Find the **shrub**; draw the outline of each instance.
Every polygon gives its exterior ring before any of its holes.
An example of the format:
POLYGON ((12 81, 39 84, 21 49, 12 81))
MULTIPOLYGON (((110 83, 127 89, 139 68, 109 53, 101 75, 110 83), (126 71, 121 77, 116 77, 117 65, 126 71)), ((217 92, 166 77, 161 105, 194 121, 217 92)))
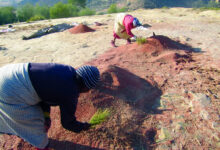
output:
POLYGON ((128 11, 128 8, 126 7, 122 7, 124 8, 120 8, 116 11, 119 12, 124 12, 128 11))
POLYGON ((141 45, 147 42, 147 39, 143 37, 138 37, 136 41, 138 44, 139 45, 141 45))
POLYGON ((220 2, 218 2, 218 3, 213 0, 212 0, 208 2, 207 7, 212 8, 220 8, 220 2))
POLYGON ((95 14, 96 12, 95 11, 88 8, 83 8, 85 9, 81 9, 78 15, 81 16, 90 16, 95 14))
POLYGON ((84 8, 86 7, 86 0, 68 0, 69 5, 70 4, 84 8))
POLYGON ((28 20, 28 22, 33 21, 43 20, 47 19, 43 16, 39 15, 36 15, 32 17, 28 20))
POLYGON ((103 122, 109 117, 111 113, 109 109, 100 110, 102 109, 99 110, 94 114, 89 123, 93 126, 94 126, 103 122))
POLYGON ((112 6, 111 4, 107 11, 109 13, 117 13, 118 12, 116 4, 112 4, 112 6))
POLYGON ((169 7, 165 6, 163 6, 162 9, 169 9, 169 7))
POLYGON ((103 15, 107 13, 104 12, 98 12, 97 15, 103 15))
POLYGON ((53 7, 50 8, 50 17, 53 18, 60 18, 71 17, 76 16, 78 15, 77 11, 78 13, 78 8, 75 6, 71 4, 64 4, 61 2, 56 3, 53 7))

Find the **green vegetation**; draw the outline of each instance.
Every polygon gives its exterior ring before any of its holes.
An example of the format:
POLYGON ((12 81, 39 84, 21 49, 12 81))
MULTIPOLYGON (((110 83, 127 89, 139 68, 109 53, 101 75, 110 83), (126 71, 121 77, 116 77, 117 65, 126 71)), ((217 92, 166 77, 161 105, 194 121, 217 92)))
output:
POLYGON ((51 18, 50 17, 50 8, 47 6, 39 6, 38 3, 35 7, 34 12, 35 16, 42 16, 47 19, 51 18))
POLYGON ((104 12, 98 12, 97 15, 103 15, 107 13, 104 12))
POLYGON ((36 15, 32 17, 26 22, 36 21, 41 20, 45 20, 46 18, 44 16, 38 15, 36 15))
POLYGON ((12 7, 0 7, 0 26, 2 24, 6 24, 14 22, 17 20, 15 12, 15 9, 12 7))
POLYGON ((89 123, 93 126, 94 126, 103 122, 111 115, 111 113, 109 109, 100 110, 102 109, 99 110, 94 114, 89 123))
POLYGON ((88 8, 86 8, 86 0, 68 0, 68 3, 65 3, 59 2, 50 7, 48 6, 41 6, 38 4, 34 5, 30 4, 26 4, 22 6, 16 7, 18 8, 10 7, 0 7, 0 25, 5 24, 17 22, 27 22, 40 20, 47 19, 62 18, 80 16, 93 15, 97 13, 95 11, 88 8))
POLYGON ((169 7, 165 6, 163 6, 162 9, 169 9, 169 7))
POLYGON ((139 45, 141 45, 147 42, 147 39, 143 37, 138 37, 136 41, 138 44, 139 45))
POLYGON ((117 13, 117 8, 116 4, 112 4, 108 9, 107 12, 110 13, 117 13))
POLYGON ((78 8, 75 6, 71 4, 63 4, 62 2, 58 2, 58 3, 54 5, 54 6, 50 8, 50 17, 53 18, 61 18, 70 17, 77 16, 77 14, 78 8))
POLYGON ((83 8, 85 9, 81 9, 79 13, 79 16, 88 16, 95 15, 96 12, 95 11, 88 8, 83 8))
POLYGON ((218 3, 217 4, 214 0, 210 0, 212 1, 208 1, 210 2, 206 5, 199 8, 199 9, 203 11, 206 10, 220 10, 220 2, 218 3))
POLYGON ((68 3, 79 7, 85 8, 86 6, 86 0, 68 0, 68 3))
POLYGON ((29 20, 30 18, 34 16, 34 12, 33 9, 34 11, 34 6, 30 4, 27 4, 23 6, 18 8, 16 13, 17 13, 18 22, 19 21, 21 22, 29 20))
POLYGON ((220 10, 220 3, 215 0, 177 0, 179 1, 173 0, 142 0, 138 1, 138 4, 132 3, 131 2, 127 3, 126 7, 118 8, 116 4, 120 0, 109 1, 99 0, 95 1, 79 0, 68 0, 68 4, 63 2, 67 2, 67 0, 61 0, 57 3, 51 6, 52 0, 45 1, 41 0, 39 1, 35 1, 31 4, 27 4, 20 6, 16 7, 0 7, 0 25, 12 23, 16 22, 31 21, 46 19, 60 18, 71 17, 79 16, 92 15, 96 14, 95 9, 100 9, 98 15, 109 13, 109 14, 114 13, 124 12, 128 11, 128 7, 132 9, 140 8, 161 8, 166 9, 172 7, 191 7, 200 9, 201 11, 206 10, 220 10), (49 5, 40 5, 44 3, 49 5), (106 12, 102 11, 108 8, 106 12))
POLYGON ((220 8, 212 7, 203 7, 198 9, 202 10, 200 11, 211 10, 220 10, 220 8))
POLYGON ((121 8, 118 8, 116 4, 112 4, 112 6, 111 4, 107 11, 109 14, 112 13, 124 12, 128 10, 129 9, 125 7, 121 8))
POLYGON ((128 8, 126 7, 121 7, 123 8, 118 8, 118 12, 124 12, 128 11, 128 8))

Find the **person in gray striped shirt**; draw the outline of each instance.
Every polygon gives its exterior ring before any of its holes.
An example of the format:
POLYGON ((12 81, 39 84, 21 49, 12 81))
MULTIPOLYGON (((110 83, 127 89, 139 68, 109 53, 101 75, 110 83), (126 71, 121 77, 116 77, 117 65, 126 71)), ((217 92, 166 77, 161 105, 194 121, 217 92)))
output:
POLYGON ((50 127, 51 120, 50 119, 50 106, 59 106, 61 114, 61 124, 66 129, 77 133, 90 128, 90 124, 77 121, 75 115, 78 98, 80 93, 89 91, 91 89, 96 87, 100 79, 100 74, 98 68, 93 66, 83 66, 77 69, 73 68, 72 66, 54 63, 21 63, 17 64, 10 64, 0 68, 0 132, 3 133, 16 135, 33 145, 39 150, 48 150, 48 142, 47 131, 50 127))

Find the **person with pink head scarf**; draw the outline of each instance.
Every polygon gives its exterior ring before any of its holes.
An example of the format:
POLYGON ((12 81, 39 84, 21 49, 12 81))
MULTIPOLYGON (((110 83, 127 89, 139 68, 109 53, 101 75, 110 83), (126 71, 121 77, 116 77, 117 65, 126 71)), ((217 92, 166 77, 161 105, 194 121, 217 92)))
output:
POLYGON ((136 37, 131 31, 132 29, 137 27, 140 26, 141 26, 141 24, 138 19, 134 17, 131 15, 123 13, 121 13, 117 15, 115 19, 114 29, 113 34, 114 39, 111 42, 112 46, 115 47, 116 47, 115 42, 116 39, 123 39, 127 40, 127 44, 129 44, 131 43, 131 39, 129 38, 133 38, 132 37, 136 39, 136 37))

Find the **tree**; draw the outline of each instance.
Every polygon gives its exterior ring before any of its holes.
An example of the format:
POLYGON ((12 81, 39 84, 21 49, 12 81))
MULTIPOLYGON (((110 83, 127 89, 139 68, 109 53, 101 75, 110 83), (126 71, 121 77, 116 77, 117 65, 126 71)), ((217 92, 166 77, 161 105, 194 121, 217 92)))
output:
POLYGON ((69 5, 70 4, 84 8, 86 7, 86 0, 68 0, 69 5))
POLYGON ((78 11, 77 7, 71 4, 63 4, 62 2, 58 2, 58 3, 54 5, 54 6, 50 8, 50 17, 53 18, 63 18, 68 17, 77 16, 77 11, 78 11))
POLYGON ((17 11, 17 16, 19 21, 26 21, 30 19, 30 18, 34 16, 34 6, 30 4, 27 4, 23 6, 18 8, 17 11))
POLYGON ((15 10, 13 7, 0 7, 0 24, 5 24, 12 23, 16 21, 16 17, 15 10))

